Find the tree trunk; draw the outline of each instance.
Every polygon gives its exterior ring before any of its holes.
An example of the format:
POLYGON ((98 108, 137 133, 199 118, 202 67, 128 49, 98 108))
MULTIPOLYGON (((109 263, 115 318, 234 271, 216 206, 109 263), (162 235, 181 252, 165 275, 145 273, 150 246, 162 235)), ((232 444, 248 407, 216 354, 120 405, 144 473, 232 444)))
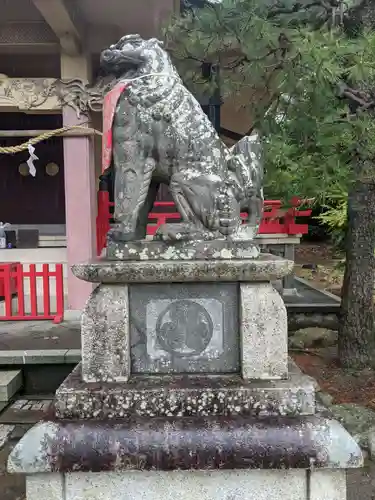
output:
POLYGON ((357 165, 361 171, 357 173, 357 180, 352 186, 348 202, 348 229, 346 247, 346 265, 342 291, 342 299, 339 329, 339 355, 341 363, 345 367, 357 369, 368 367, 375 367, 375 339, 374 316, 374 282, 375 260, 374 254, 375 240, 375 185, 373 179, 366 175, 366 165, 357 165))

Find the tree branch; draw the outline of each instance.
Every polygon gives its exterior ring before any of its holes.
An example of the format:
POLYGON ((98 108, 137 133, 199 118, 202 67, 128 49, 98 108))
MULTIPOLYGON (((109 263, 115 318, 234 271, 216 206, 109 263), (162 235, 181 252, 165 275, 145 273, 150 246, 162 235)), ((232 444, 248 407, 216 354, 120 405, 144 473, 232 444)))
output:
POLYGON ((281 15, 290 15, 298 13, 302 11, 307 12, 311 9, 315 7, 319 7, 324 9, 327 13, 332 11, 333 8, 337 8, 340 4, 340 0, 329 0, 327 3, 323 0, 315 0, 310 3, 305 5, 299 2, 297 2, 290 8, 279 6, 274 9, 269 11, 266 17, 268 19, 273 19, 281 15))
POLYGON ((355 105, 357 109, 364 111, 375 108, 375 101, 371 95, 360 90, 355 89, 350 87, 346 84, 343 83, 339 89, 339 96, 346 98, 350 102, 355 105))

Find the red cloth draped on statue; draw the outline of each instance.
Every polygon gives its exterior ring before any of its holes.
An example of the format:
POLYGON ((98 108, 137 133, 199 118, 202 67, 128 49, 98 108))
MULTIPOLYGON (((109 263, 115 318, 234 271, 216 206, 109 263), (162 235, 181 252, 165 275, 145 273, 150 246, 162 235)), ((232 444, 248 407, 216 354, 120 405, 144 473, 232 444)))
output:
POLYGON ((102 173, 111 165, 112 158, 113 138, 112 126, 117 103, 119 98, 124 90, 129 84, 119 81, 112 90, 105 95, 103 105, 103 125, 102 148, 102 173))

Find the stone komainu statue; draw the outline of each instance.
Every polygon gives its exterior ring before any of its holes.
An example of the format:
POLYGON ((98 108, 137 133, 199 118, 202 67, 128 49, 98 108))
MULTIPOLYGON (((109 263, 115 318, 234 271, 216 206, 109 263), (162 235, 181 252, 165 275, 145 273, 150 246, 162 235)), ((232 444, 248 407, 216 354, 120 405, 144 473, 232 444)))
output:
POLYGON ((156 39, 144 40, 138 35, 127 35, 101 54, 101 66, 104 72, 115 76, 118 82, 105 97, 103 133, 103 170, 113 164, 115 175, 114 198, 116 224, 108 235, 115 241, 133 241, 145 238, 148 214, 155 200, 159 184, 164 183, 168 185, 183 222, 178 224, 167 224, 161 228, 157 237, 165 239, 212 239, 229 235, 251 240, 255 235, 260 221, 263 205, 261 147, 257 136, 246 137, 230 149, 225 146, 194 96, 186 89, 162 43, 156 39), (249 221, 240 228, 240 210, 249 212, 249 221))

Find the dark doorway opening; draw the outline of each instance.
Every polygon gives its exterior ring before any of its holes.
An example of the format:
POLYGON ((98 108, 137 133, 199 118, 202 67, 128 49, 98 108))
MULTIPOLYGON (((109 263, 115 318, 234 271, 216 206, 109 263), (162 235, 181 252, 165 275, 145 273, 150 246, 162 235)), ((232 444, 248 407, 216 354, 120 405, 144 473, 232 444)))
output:
MULTIPOLYGON (((27 173, 26 163, 29 157, 28 150, 14 154, 0 154, 0 160, 1 175, 0 180, 0 221, 16 224, 44 225, 49 224, 65 224, 65 199, 64 176, 63 140, 60 136, 37 144, 35 152, 39 159, 35 161, 36 173, 35 178, 27 173)), ((0 113, 0 130, 39 130, 56 129, 62 126, 62 115, 35 115, 20 113, 0 113)), ((4 147, 17 145, 29 141, 28 137, 16 137, 6 138, 0 137, 0 145, 4 147)))

